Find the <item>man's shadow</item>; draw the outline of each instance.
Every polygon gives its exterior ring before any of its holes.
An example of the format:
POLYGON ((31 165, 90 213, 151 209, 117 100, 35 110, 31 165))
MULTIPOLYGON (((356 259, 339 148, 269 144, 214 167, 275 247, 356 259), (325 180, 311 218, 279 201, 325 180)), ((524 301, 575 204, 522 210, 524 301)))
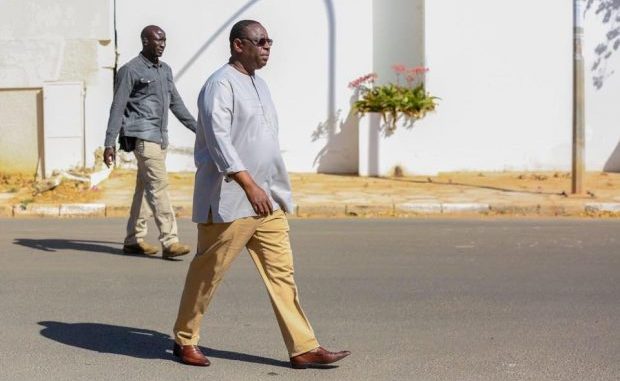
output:
POLYGON ((42 239, 16 238, 13 243, 19 245, 47 252, 55 252, 61 250, 70 250, 94 252, 113 254, 123 254, 120 248, 113 247, 109 245, 118 245, 117 242, 102 241, 82 240, 60 239, 42 239))
MULTIPOLYGON (((13 244, 23 246, 47 252, 53 252, 67 250, 101 253, 126 256, 132 256, 144 258, 161 259, 161 257, 136 254, 126 254, 118 247, 113 246, 120 246, 119 242, 84 240, 60 239, 43 239, 15 238, 13 244)), ((175 258, 170 258, 167 260, 178 261, 181 259, 175 258)))
MULTIPOLYGON (((156 331, 144 329, 96 323, 66 323, 54 321, 40 321, 39 325, 43 326, 40 332, 42 336, 60 343, 101 353, 109 353, 143 359, 156 359, 177 360, 172 355, 173 340, 167 335, 156 331)), ((200 347, 204 354, 208 357, 247 362, 282 367, 290 367, 289 362, 248 354, 221 350, 205 347, 200 347)))

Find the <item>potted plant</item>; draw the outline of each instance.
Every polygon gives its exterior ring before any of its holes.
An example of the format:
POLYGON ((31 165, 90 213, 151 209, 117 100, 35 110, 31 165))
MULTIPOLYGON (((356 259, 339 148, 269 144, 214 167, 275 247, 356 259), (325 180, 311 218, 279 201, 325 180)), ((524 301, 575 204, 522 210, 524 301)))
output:
POLYGON ((379 85, 374 84, 378 76, 374 73, 367 74, 356 79, 348 85, 356 91, 358 99, 353 105, 353 109, 360 116, 359 135, 359 167, 358 171, 361 176, 372 176, 389 175, 403 170, 403 161, 408 152, 396 152, 387 147, 381 147, 390 144, 389 140, 402 140, 406 136, 399 130, 407 130, 412 128, 415 122, 423 118, 427 113, 435 110, 438 98, 431 95, 425 89, 423 78, 428 69, 423 67, 416 67, 408 68, 403 65, 394 65, 392 68, 396 75, 396 82, 379 85), (398 132, 402 137, 392 137, 398 132))

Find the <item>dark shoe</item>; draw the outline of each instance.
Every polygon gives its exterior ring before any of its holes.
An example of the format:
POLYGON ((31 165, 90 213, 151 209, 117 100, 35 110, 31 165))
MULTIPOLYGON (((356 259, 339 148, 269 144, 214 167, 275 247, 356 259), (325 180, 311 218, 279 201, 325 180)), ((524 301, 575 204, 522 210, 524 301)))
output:
POLYGON ((318 347, 308 352, 292 357, 290 360, 292 368, 297 369, 305 369, 311 367, 320 368, 324 366, 338 361, 346 357, 352 353, 350 351, 330 352, 321 347, 318 347))
POLYGON ((188 254, 190 252, 190 248, 188 245, 184 245, 177 242, 163 249, 163 258, 171 258, 180 256, 188 254))
POLYGON ((135 244, 127 244, 123 245, 123 252, 126 254, 140 254, 152 256, 158 253, 158 248, 145 242, 139 242, 135 244))
POLYGON ((181 346, 175 342, 174 346, 173 351, 174 356, 178 357, 185 364, 196 366, 209 366, 210 362, 204 354, 200 350, 198 346, 191 345, 187 345, 181 346))

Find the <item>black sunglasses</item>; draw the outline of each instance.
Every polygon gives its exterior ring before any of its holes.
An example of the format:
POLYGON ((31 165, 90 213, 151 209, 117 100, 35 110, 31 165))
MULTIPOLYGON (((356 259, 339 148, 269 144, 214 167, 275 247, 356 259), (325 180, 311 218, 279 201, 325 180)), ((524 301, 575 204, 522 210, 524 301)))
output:
POLYGON ((265 47, 268 43, 270 47, 271 46, 273 45, 273 40, 269 38, 261 38, 258 40, 254 40, 244 37, 240 37, 240 39, 249 41, 254 45, 258 47, 265 47))

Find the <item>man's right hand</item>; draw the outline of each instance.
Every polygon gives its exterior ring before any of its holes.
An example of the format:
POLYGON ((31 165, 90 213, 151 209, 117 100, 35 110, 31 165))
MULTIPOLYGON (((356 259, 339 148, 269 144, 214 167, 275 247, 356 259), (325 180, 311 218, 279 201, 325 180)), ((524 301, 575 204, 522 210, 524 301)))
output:
POLYGON ((104 162, 108 168, 115 162, 115 149, 112 147, 106 147, 103 154, 103 158, 104 162))
POLYGON ((257 214, 264 216, 272 213, 273 212, 271 203, 269 198, 264 190, 255 184, 254 186, 247 190, 246 191, 246 195, 252 206, 257 214))
POLYGON ((248 200, 257 214, 261 216, 265 216, 272 213, 273 211, 272 205, 268 195, 262 188, 257 185, 247 171, 242 171, 232 174, 231 176, 242 188, 245 192, 248 200))

